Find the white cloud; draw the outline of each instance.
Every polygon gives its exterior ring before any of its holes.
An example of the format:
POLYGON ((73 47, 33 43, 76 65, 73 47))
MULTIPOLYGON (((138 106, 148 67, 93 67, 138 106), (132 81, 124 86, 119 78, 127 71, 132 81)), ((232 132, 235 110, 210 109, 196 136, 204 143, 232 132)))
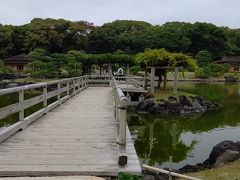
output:
POLYGON ((168 21, 184 21, 189 22, 204 21, 213 23, 219 26, 228 26, 234 28, 240 27, 240 13, 239 9, 240 5, 240 0, 203 0, 199 1, 193 0, 43 0, 39 1, 33 0, 0 0, 0 5, 1 9, 0 14, 0 23, 5 24, 10 24, 19 25, 27 23, 32 19, 36 17, 45 18, 49 17, 52 18, 62 18, 72 20, 86 20, 98 25, 118 19, 126 19, 141 20, 149 22, 153 24, 162 24, 168 21))

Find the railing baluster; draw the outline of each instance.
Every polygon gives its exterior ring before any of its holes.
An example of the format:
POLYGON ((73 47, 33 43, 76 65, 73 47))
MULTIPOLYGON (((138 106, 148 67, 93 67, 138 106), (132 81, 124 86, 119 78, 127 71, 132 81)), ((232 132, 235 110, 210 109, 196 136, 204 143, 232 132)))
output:
POLYGON ((59 102, 60 104, 61 95, 61 91, 60 93, 61 87, 60 81, 59 83, 58 81, 57 86, 58 92, 57 99, 59 102))
POLYGON ((48 100, 47 95, 47 85, 43 87, 43 92, 44 96, 43 107, 45 110, 46 115, 47 113, 47 98, 48 100))
POLYGON ((19 120, 22 121, 24 120, 24 102, 23 104, 24 100, 24 90, 20 90, 19 93, 19 101, 20 107, 19 116, 19 120))

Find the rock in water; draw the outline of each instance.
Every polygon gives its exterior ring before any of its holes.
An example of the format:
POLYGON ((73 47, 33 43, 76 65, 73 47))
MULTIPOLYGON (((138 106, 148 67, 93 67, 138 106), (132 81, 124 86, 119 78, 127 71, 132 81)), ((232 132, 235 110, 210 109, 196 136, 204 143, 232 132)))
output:
POLYGON ((155 102, 154 104, 154 100, 150 99, 146 99, 144 100, 139 102, 139 103, 136 108, 136 109, 140 110, 144 110, 147 111, 147 109, 153 106, 154 106, 155 102))
POLYGON ((200 112, 205 112, 206 110, 198 101, 197 99, 193 98, 191 104, 192 102, 192 107, 200 112))
POLYGON ((215 166, 217 167, 225 164, 229 162, 232 162, 238 159, 239 157, 239 153, 238 151, 234 151, 227 149, 229 150, 227 150, 218 157, 217 157, 216 161, 214 165, 215 166))
POLYGON ((191 106, 190 100, 185 96, 184 95, 180 95, 179 98, 179 103, 183 106, 191 106))
POLYGON ((178 102, 176 102, 172 101, 174 102, 166 101, 165 103, 168 108, 169 112, 176 113, 180 113, 181 109, 180 103, 178 102))
POLYGON ((232 141, 222 141, 222 142, 213 147, 213 148, 209 156, 209 164, 214 165, 216 162, 218 157, 223 153, 228 150, 236 151, 240 152, 240 149, 237 143, 235 143, 232 141))

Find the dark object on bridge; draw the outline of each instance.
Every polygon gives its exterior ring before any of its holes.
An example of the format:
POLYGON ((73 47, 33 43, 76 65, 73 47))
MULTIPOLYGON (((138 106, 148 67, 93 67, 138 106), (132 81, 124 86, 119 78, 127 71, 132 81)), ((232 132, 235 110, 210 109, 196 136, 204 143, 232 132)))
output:
POLYGON ((119 156, 118 164, 121 166, 125 166, 127 163, 127 156, 126 155, 123 155, 119 156))
POLYGON ((19 73, 21 74, 25 69, 25 66, 32 61, 28 58, 28 56, 24 54, 19 54, 21 55, 14 56, 3 60, 3 61, 6 66, 10 66, 11 67, 19 73))
POLYGON ((235 77, 229 76, 225 76, 224 79, 225 77, 225 82, 230 82, 234 83, 238 81, 237 80, 235 77))
POLYGON ((226 163, 235 161, 235 160, 239 159, 240 149, 240 141, 235 143, 232 141, 227 141, 227 140, 221 142, 215 146, 213 148, 209 156, 209 158, 202 163, 199 163, 195 165, 187 165, 182 168, 178 169, 183 173, 192 172, 194 172, 205 169, 210 169, 210 168, 226 164, 226 163))

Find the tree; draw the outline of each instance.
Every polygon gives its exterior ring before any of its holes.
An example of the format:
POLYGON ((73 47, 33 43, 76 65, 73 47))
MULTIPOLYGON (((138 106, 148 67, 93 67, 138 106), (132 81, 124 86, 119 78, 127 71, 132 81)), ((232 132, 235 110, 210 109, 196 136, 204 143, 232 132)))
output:
POLYGON ((208 65, 208 64, 213 62, 212 61, 211 53, 207 52, 209 51, 203 50, 205 51, 200 51, 196 54, 195 58, 197 61, 199 66, 202 67, 208 65))
POLYGON ((141 21, 120 20, 116 20, 116 21, 109 23, 107 23, 100 27, 98 27, 93 31, 92 32, 89 37, 89 52, 96 53, 103 53, 114 52, 118 50, 122 50, 122 51, 130 53, 134 52, 138 52, 139 46, 139 42, 140 38, 139 38, 143 32, 145 30, 150 27, 151 27, 151 24, 141 21))
POLYGON ((75 22, 69 21, 62 19, 57 20, 48 18, 49 19, 44 19, 36 18, 31 21, 31 23, 24 26, 25 32, 25 36, 23 44, 23 50, 32 50, 36 48, 41 48, 45 49, 51 53, 59 52, 58 53, 66 52, 72 49, 81 50, 86 50, 88 38, 88 35, 94 27, 92 24, 85 21, 81 21, 75 22))
POLYGON ((208 23, 201 23, 197 22, 197 23, 190 25, 189 26, 186 30, 187 30, 188 37, 191 41, 191 43, 188 51, 195 55, 200 51, 206 50, 211 53, 212 58, 213 60, 221 58, 223 56, 227 49, 227 40, 225 32, 220 28, 219 28, 212 24, 208 23))
POLYGON ((4 26, 0 24, 0 58, 5 58, 12 54, 13 46, 12 40, 13 38, 12 39, 13 33, 13 27, 11 26, 4 26))
POLYGON ((2 60, 0 60, 0 74, 13 73, 14 73, 14 71, 12 67, 5 66, 2 60))
POLYGON ((176 51, 187 52, 188 48, 191 43, 191 41, 187 35, 186 32, 187 23, 174 22, 170 23, 167 23, 162 26, 155 26, 151 28, 150 28, 146 31, 145 32, 142 38, 143 44, 142 43, 143 49, 148 48, 164 48, 167 50, 172 51, 176 51))
MULTIPOLYGON (((182 53, 171 53, 167 51, 164 49, 148 49, 143 52, 145 53, 138 53, 136 56, 136 61, 143 67, 149 66, 154 67, 166 67, 170 69, 174 68, 175 67, 182 67, 189 70, 196 71, 198 68, 196 61, 191 57, 182 53)), ((165 80, 164 84, 164 88, 166 88, 166 69, 160 69, 154 73, 159 77, 158 88, 160 88, 160 85, 162 80, 162 76, 164 76, 164 80, 165 80)))

